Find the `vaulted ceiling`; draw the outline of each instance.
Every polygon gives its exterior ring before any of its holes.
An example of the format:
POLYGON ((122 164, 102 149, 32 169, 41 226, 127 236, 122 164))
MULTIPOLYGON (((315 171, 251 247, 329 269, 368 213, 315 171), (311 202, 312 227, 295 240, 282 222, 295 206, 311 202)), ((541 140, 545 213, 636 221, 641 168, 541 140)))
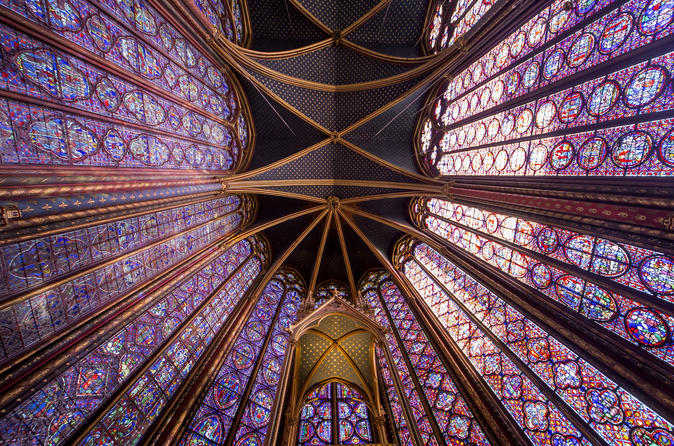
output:
MULTIPOLYGON (((423 102, 425 90, 438 78, 432 75, 440 61, 419 54, 417 42, 422 32, 426 11, 426 2, 374 2, 251 0, 249 4, 252 46, 246 49, 227 43, 228 58, 242 82, 251 107, 256 136, 254 155, 248 170, 228 180, 231 191, 254 191, 259 199, 258 225, 313 206, 328 206, 333 211, 304 239, 286 260, 314 284, 333 278, 350 284, 368 269, 380 265, 372 253, 336 210, 347 211, 347 206, 355 206, 407 225, 407 197, 428 191, 438 192, 441 183, 424 177, 417 169, 411 142, 417 113, 423 102), (374 195, 392 195, 397 198, 370 200, 374 195), (334 200, 328 205, 327 197, 336 197, 341 204, 334 200)), ((273 226, 265 230, 275 255, 281 255, 307 226, 321 214, 317 211, 273 226)), ((395 229, 366 220, 357 223, 378 250, 388 256, 394 242, 402 233, 395 229)))
POLYGON ((353 285, 368 268, 381 266, 372 250, 388 258, 396 241, 410 225, 407 211, 410 196, 441 193, 443 182, 422 175, 416 164, 412 142, 417 117, 426 99, 426 92, 466 58, 455 49, 436 55, 421 55, 419 48, 427 12, 427 2, 376 1, 250 0, 251 45, 247 49, 220 38, 222 54, 242 82, 252 111, 256 142, 251 163, 246 171, 225 180, 230 191, 255 193, 259 201, 257 224, 263 225, 275 255, 280 257, 316 218, 323 218, 288 255, 287 263, 297 268, 308 280, 311 288, 330 277, 353 285), (313 206, 315 210, 309 214, 302 211, 313 206))

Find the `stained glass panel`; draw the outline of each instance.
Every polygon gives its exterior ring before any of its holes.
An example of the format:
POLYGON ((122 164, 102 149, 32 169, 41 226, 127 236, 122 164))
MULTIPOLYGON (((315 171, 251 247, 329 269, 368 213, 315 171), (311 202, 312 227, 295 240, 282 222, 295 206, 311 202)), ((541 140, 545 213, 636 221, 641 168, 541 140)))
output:
POLYGON ((199 404, 196 414, 190 422, 187 433, 182 437, 181 444, 192 444, 203 442, 210 444, 224 444, 233 426, 233 422, 240 408, 243 395, 249 390, 239 425, 234 427, 235 445, 247 441, 262 445, 271 418, 274 400, 286 351, 280 345, 288 342, 286 329, 294 320, 305 289, 294 272, 282 270, 277 272, 265 287, 247 321, 209 388, 204 399, 199 404), (257 363, 260 367, 254 372, 257 363))
POLYGON ((184 38, 174 26, 148 4, 136 2, 105 2, 101 5, 80 0, 49 1, 46 10, 41 2, 31 0, 25 3, 13 2, 8 5, 12 12, 44 28, 45 33, 26 35, 8 26, 0 27, 2 46, 0 50, 3 60, 12 62, 3 65, 3 80, 0 87, 14 94, 13 99, 0 101, 0 127, 5 128, 0 146, 3 164, 47 164, 141 168, 202 169, 224 171, 235 169, 242 160, 241 148, 248 147, 249 125, 232 80, 227 78, 210 55, 202 53, 184 38), (53 41, 68 49, 64 54, 52 47, 53 41))
MULTIPOLYGON (((372 288, 367 289, 367 280, 361 286, 361 293, 368 304, 373 308, 376 321, 385 328, 395 329, 395 334, 389 330, 386 335, 395 364, 400 371, 400 377, 404 387, 406 382, 414 388, 418 386, 429 405, 434 419, 448 444, 464 444, 467 440, 473 444, 489 444, 481 429, 455 385, 449 373, 416 319, 401 293, 388 274, 381 274, 375 283, 371 283, 372 288), (410 376, 405 376, 411 368, 414 373, 410 376), (410 367, 406 366, 405 355, 409 360, 410 367)), ((421 431, 429 437, 433 435, 431 430, 425 432, 423 420, 418 417, 417 422, 421 431)), ((414 407, 413 401, 420 398, 410 392, 408 398, 414 407)))
POLYGON ((90 434, 90 438, 104 438, 111 443, 123 445, 135 441, 149 425, 193 367, 195 362, 225 321, 236 303, 264 266, 251 246, 260 243, 252 237, 240 242, 202 267, 198 272, 159 296, 149 295, 140 301, 140 309, 129 322, 121 318, 109 327, 120 327, 92 351, 53 379, 47 382, 26 400, 0 419, 0 432, 14 441, 27 444, 35 441, 52 444, 63 444, 78 426, 107 400, 122 385, 130 380, 134 383, 118 403, 110 410, 90 434), (149 359, 153 361, 148 370, 138 377, 136 371, 149 359))
POLYGON ((561 0, 545 9, 485 55, 432 94, 433 101, 418 134, 418 148, 429 170, 442 175, 602 175, 670 175, 672 166, 666 153, 659 154, 658 150, 666 152, 671 123, 654 118, 634 120, 627 124, 616 121, 668 110, 672 107, 671 89, 666 87, 671 74, 672 54, 661 51, 655 56, 642 48, 670 34, 673 30, 671 6, 668 2, 631 0, 617 7, 609 0, 602 2, 590 2, 569 10, 561 0), (608 74, 568 87, 569 83, 559 81, 598 66, 604 66, 608 74), (630 63, 606 65, 609 60, 630 53, 630 63), (633 24, 643 19, 653 24, 653 33, 633 24), (592 124, 598 130, 578 132, 577 127, 592 124), (517 98, 526 94, 528 103, 511 106, 517 98), (537 92, 546 86, 545 94, 537 92))
POLYGON ((674 260, 665 254, 623 243, 617 243, 601 238, 462 205, 439 199, 416 201, 411 208, 422 226, 518 280, 538 290, 544 295, 565 306, 670 364, 674 364, 674 343, 671 338, 671 328, 674 324, 674 319, 667 314, 654 309, 647 303, 606 290, 599 284, 576 276, 572 268, 564 269, 564 263, 602 276, 617 283, 671 302, 672 298, 667 285, 672 280, 671 267, 674 260))
MULTIPOLYGON (((545 386, 538 391, 552 391, 608 444, 630 444, 638 426, 648 425, 672 432, 672 426, 662 417, 611 380, 559 341, 507 304, 502 299, 425 244, 416 244, 408 255, 400 250, 397 259, 403 267, 403 271, 444 326, 489 383, 487 376, 495 371, 501 376, 503 353, 516 367, 530 369, 545 386), (464 336, 469 326, 471 332, 480 333, 481 341, 476 342, 464 336), (501 342, 508 350, 485 349, 486 340, 494 346, 501 342), (501 360, 476 359, 497 352, 501 360)), ((522 420, 524 431, 559 426, 559 422, 550 422, 549 401, 547 410, 530 403, 523 404, 523 415, 514 418, 522 420)), ((521 398, 521 384, 517 384, 516 395, 521 398)), ((574 429, 573 425, 567 422, 567 429, 574 429)))
POLYGON ((114 302, 148 280, 157 276, 238 227, 243 221, 240 205, 242 199, 237 196, 208 201, 195 205, 185 206, 101 225, 3 246, 0 250, 0 255, 6 262, 7 272, 0 286, 4 295, 14 295, 75 273, 73 278, 36 295, 19 301, 0 311, 0 359, 5 360, 20 353, 81 320, 92 313, 114 302), (96 263, 104 261, 109 263, 96 268, 96 263))

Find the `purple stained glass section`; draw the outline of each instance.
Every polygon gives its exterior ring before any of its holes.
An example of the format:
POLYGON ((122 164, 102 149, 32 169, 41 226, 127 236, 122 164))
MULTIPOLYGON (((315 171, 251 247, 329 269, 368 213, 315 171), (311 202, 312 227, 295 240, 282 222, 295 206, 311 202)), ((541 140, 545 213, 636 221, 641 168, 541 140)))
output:
POLYGON ((56 235, 3 246, 0 255, 5 259, 4 296, 8 297, 71 274, 83 273, 68 281, 29 298, 23 299, 0 311, 0 359, 4 361, 34 347, 44 340, 74 324, 96 311, 113 303, 148 280, 157 277, 175 265, 238 227, 244 219, 240 211, 241 197, 230 197, 123 220, 56 235), (83 269, 104 261, 113 262, 88 271, 83 269))
POLYGON ((65 444, 72 433, 124 383, 133 379, 132 387, 91 432, 90 438, 104 438, 112 444, 128 444, 136 440, 158 414, 227 318, 232 308, 261 270, 263 264, 254 254, 251 238, 240 242, 208 263, 196 273, 160 296, 149 295, 129 323, 120 319, 114 323, 121 328, 107 337, 90 353, 40 388, 26 400, 0 419, 2 439, 28 443, 35 441, 51 444, 65 444), (142 376, 133 373, 158 351, 162 352, 142 376))
POLYGON ((13 98, 0 101, 0 149, 3 165, 63 165, 142 168, 197 169, 228 171, 237 168, 248 145, 250 124, 239 104, 243 100, 215 61, 192 45, 170 22, 145 2, 120 1, 97 4, 79 0, 9 2, 12 12, 44 28, 45 35, 28 36, 8 26, 0 27, 2 38, 3 79, 0 88, 13 94, 13 98), (65 53, 52 46, 52 42, 59 41, 74 48, 65 53))
POLYGON ((671 337, 674 318, 635 300, 607 290, 591 281, 586 280, 556 266, 554 260, 601 275, 641 292, 650 292, 666 301, 672 302, 672 294, 652 292, 656 290, 667 290, 667 283, 671 282, 672 257, 661 253, 567 230, 438 199, 420 200, 412 204, 413 212, 422 226, 521 282, 533 287, 549 298, 564 305, 626 340, 645 349, 650 353, 670 364, 674 364, 674 342, 671 337), (496 240, 510 242, 508 246, 496 240), (544 258, 534 256, 541 253, 544 258))
POLYGON ((260 369, 255 378, 250 396, 243 410, 243 416, 234 436, 234 445, 257 444, 263 444, 274 412, 281 409, 278 405, 279 387, 283 375, 289 365, 286 361, 292 352, 289 348, 288 343, 289 334, 286 330, 296 321, 298 308, 305 295, 305 286, 297 274, 288 270, 282 270, 274 276, 284 284, 285 290, 278 317, 268 337, 266 349, 263 354, 260 369))
POLYGON ((210 444, 224 444, 229 434, 247 386, 252 386, 249 397, 243 408, 244 412, 239 426, 233 426, 238 431, 234 433, 241 441, 245 438, 251 441, 264 441, 272 410, 277 386, 280 378, 282 357, 286 356, 284 330, 294 318, 304 291, 299 278, 293 273, 282 270, 274 275, 265 287, 245 326, 239 334, 224 362, 189 424, 188 430, 181 440, 181 444, 191 444, 203 442, 210 444), (269 362, 257 360, 265 343, 267 347, 263 355, 269 362), (251 378, 257 361, 260 366, 255 378, 251 378), (274 367, 271 359, 275 359, 280 368, 274 367))
POLYGON ((674 29, 671 2, 632 0, 615 7, 612 0, 579 2, 576 8, 567 9, 562 1, 555 2, 433 94, 433 101, 421 122, 417 144, 423 162, 430 171, 442 175, 473 175, 482 176, 521 175, 525 176, 548 175, 627 176, 671 175, 673 164, 669 153, 671 126, 670 120, 645 119, 641 117, 671 109, 674 102, 671 88, 672 54, 661 50, 657 56, 643 48, 671 34, 674 29), (569 82, 557 82, 600 66, 611 73, 569 87, 569 82), (630 54, 630 64, 610 65, 610 59, 630 54), (513 101, 526 94, 529 102, 512 107, 513 101), (599 127, 591 132, 582 128, 589 125, 599 127), (537 92, 545 86, 545 94, 537 92), (627 120, 634 123, 614 122, 627 120))

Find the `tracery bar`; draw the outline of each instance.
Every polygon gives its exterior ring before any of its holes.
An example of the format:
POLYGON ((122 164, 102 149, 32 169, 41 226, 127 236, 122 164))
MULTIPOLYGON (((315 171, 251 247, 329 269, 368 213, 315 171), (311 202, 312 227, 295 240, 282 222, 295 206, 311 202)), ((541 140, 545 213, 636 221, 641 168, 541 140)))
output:
POLYGON ((223 445, 231 434, 239 442, 260 442, 252 444, 263 444, 274 403, 281 371, 280 367, 287 352, 288 335, 285 331, 295 320, 299 304, 305 293, 305 286, 294 272, 282 270, 274 275, 260 296, 256 305, 214 380, 198 407, 180 444, 187 445, 208 443, 223 445), (239 425, 234 427, 237 431, 230 432, 246 390, 251 385, 252 390, 243 407, 244 412, 239 425), (260 360, 264 361, 257 376, 251 374, 260 360))
MULTIPOLYGON (((441 430, 445 441, 448 445, 475 444, 490 444, 452 380, 448 372, 432 346, 402 295, 388 274, 381 274, 376 283, 363 283, 373 287, 366 290, 362 285, 360 290, 366 302, 374 309, 375 319, 382 326, 396 331, 397 337, 391 331, 387 332, 386 338, 404 384, 410 377, 404 378, 407 370, 400 368, 404 363, 402 356, 406 354, 414 369, 414 373, 432 410, 433 415, 441 430), (395 338, 400 337, 403 345, 399 346, 395 338)), ((420 430, 425 431, 423 419, 417 419, 420 430)), ((408 395, 410 402, 415 400, 408 395)))
POLYGON ((237 302, 264 267, 266 263, 259 250, 265 246, 255 236, 238 243, 212 261, 195 275, 155 299, 120 330, 110 336, 88 354, 44 385, 0 420, 0 433, 6 441, 16 441, 20 443, 63 444, 99 408, 108 404, 108 400, 120 387, 129 386, 128 390, 91 434, 88 439, 114 444, 132 444, 159 413, 224 323, 237 302), (144 370, 140 377, 137 370, 144 370))
MULTIPOLYGON (((512 364, 520 368, 525 367, 547 386, 543 393, 552 392, 608 445, 642 444, 644 440, 658 435, 662 438, 671 438, 674 433, 671 423, 630 394, 555 338, 507 304, 499 297, 427 245, 408 239, 399 242, 395 256, 396 263, 420 294, 444 327, 496 393, 500 392, 507 409, 512 397, 522 399, 523 380, 512 378, 512 364), (501 389, 495 383, 495 379, 504 379, 501 389), (511 361, 503 362, 505 352, 511 357, 511 361), (506 350, 497 349, 497 344, 503 345, 506 350)), ((558 425, 558 421, 551 417, 550 402, 536 398, 524 403, 524 414, 512 414, 528 434, 558 425)), ((570 441, 568 435, 555 434, 558 441, 570 441)), ((540 443, 529 435, 535 445, 540 443)))
POLYGON ((441 175, 595 175, 606 176, 629 175, 671 175, 674 164, 670 116, 674 102, 669 84, 674 56, 666 50, 673 29, 674 11, 671 2, 632 0, 625 2, 578 2, 573 12, 565 10, 559 2, 540 14, 460 74, 433 96, 429 116, 422 118, 418 138, 418 149, 426 167, 441 175), (580 29, 575 29, 579 17, 599 11, 602 13, 583 21, 580 29), (514 106, 515 98, 526 94, 527 103, 514 106), (586 78, 593 75, 593 80, 578 83, 581 74, 586 78), (620 55, 630 56, 613 62, 620 55))
POLYGON ((7 246, 0 248, 6 280, 3 284, 5 297, 12 292, 30 287, 29 291, 52 279, 66 278, 73 274, 80 275, 57 285, 37 293, 24 294, 18 301, 12 300, 0 313, 1 362, 28 350, 56 333, 66 329, 96 311, 116 301, 131 290, 153 278, 234 230, 249 219, 250 215, 243 215, 241 203, 249 197, 233 195, 196 206, 189 206, 112 223, 7 246), (98 263, 120 255, 120 259, 97 268, 98 263))
POLYGON ((24 17, 31 22, 22 32, 0 24, 2 38, 3 80, 0 89, 0 139, 3 164, 18 165, 24 164, 127 167, 136 168, 206 169, 224 172, 236 169, 246 157, 249 124, 241 106, 243 100, 230 79, 147 3, 105 3, 77 0, 29 0, 25 2, 5 2, 0 11, 15 24, 14 13, 24 17))
POLYGON ((607 290, 594 282, 576 276, 556 266, 556 261, 563 262, 653 296, 671 303, 674 290, 674 259, 661 253, 622 243, 615 243, 605 239, 496 213, 489 212, 439 199, 419 200, 412 204, 412 211, 419 226, 432 232, 552 299, 564 305, 633 344, 637 345, 670 365, 674 365, 674 343, 671 338, 674 319, 671 315, 654 309, 645 302, 641 302, 607 290), (513 248, 486 237, 489 233, 493 238, 503 240, 523 249, 513 248), (542 254, 541 258, 534 258, 532 254, 542 254))

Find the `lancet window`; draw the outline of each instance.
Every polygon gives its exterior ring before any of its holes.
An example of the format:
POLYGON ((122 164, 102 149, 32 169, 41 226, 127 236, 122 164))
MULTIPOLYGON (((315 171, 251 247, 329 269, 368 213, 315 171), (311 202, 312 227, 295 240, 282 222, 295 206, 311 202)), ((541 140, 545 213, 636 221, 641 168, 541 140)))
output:
POLYGON ((266 244, 255 236, 239 242, 223 253, 211 257, 197 271, 162 293, 148 295, 107 325, 109 333, 102 337, 89 353, 39 388, 0 419, 0 433, 6 440, 20 443, 67 444, 80 432, 87 431, 85 442, 125 445, 135 442, 148 429, 189 375, 198 360, 227 320, 237 303, 266 265, 266 244), (102 412, 101 418, 91 419, 96 411, 102 412), (125 389, 117 395, 120 388, 125 389))
POLYGON ((267 283, 244 327, 238 335, 233 346, 191 419, 187 433, 183 436, 181 444, 192 445, 210 444, 223 445, 232 434, 234 445, 263 444, 274 410, 279 410, 276 406, 278 388, 283 371, 287 368, 286 357, 288 350, 288 329, 295 321, 300 304, 306 293, 304 284, 296 273, 288 270, 281 270, 267 283))
POLYGON ((567 346, 507 303, 499 296, 426 244, 405 238, 397 246, 394 260, 442 325, 534 444, 553 444, 558 443, 585 444, 588 440, 581 432, 589 432, 610 445, 643 444, 644 439, 658 437, 673 438, 673 426, 660 415, 601 372, 567 346))
POLYGON ((671 112, 674 102, 670 81, 674 62, 673 55, 661 41, 674 31, 674 6, 669 1, 655 0, 646 2, 641 0, 596 2, 588 1, 575 2, 570 9, 566 1, 554 2, 451 80, 430 94, 428 111, 419 122, 416 144, 420 162, 431 174, 492 176, 509 175, 536 176, 544 175, 627 176, 671 175, 674 171, 674 138, 669 121, 661 117, 663 112, 671 112))

